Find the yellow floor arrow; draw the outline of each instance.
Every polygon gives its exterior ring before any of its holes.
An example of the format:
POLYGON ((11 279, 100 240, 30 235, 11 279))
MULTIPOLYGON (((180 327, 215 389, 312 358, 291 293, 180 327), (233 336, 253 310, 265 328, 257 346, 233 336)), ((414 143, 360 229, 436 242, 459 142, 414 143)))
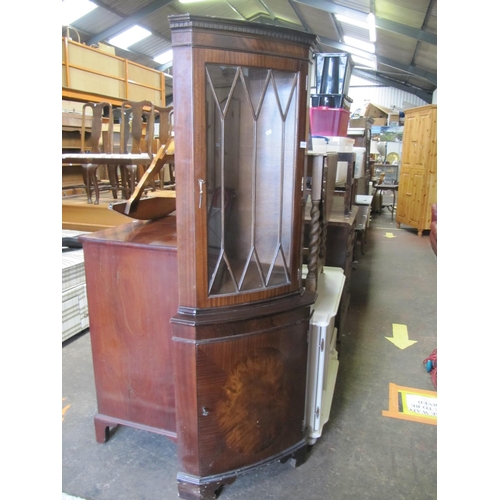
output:
POLYGON ((386 232, 385 237, 390 238, 394 238, 397 236, 394 236, 392 232, 386 232))
POLYGON ((412 345, 418 341, 409 340, 407 326, 402 324, 393 324, 393 337, 384 337, 393 343, 397 348, 404 349, 412 345))
MULTIPOLYGON (((65 414, 67 411, 71 406, 70 404, 66 405, 62 410, 62 421, 64 421, 65 414)), ((65 401, 65 398, 62 398, 62 401, 65 401)))

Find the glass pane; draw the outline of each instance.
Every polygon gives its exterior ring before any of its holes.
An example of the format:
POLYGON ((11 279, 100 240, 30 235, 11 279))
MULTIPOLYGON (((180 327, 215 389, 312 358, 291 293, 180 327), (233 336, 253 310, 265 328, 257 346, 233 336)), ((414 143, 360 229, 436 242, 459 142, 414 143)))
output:
POLYGON ((206 100, 207 132, 207 177, 206 181, 209 291, 210 295, 255 291, 274 286, 283 286, 290 282, 290 248, 292 225, 292 203, 296 144, 297 82, 296 73, 280 72, 259 68, 207 66, 206 100))

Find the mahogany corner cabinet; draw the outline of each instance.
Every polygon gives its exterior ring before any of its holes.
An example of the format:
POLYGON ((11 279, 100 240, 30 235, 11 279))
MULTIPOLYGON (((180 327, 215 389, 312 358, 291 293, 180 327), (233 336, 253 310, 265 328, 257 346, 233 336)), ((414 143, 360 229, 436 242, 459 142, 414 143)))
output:
POLYGON ((176 215, 157 220, 139 221, 84 237, 91 336, 98 405, 96 428, 98 440, 105 441, 108 427, 115 424, 131 425, 167 435, 177 443, 179 497, 186 499, 216 499, 224 485, 232 483, 238 475, 276 460, 302 463, 306 456, 305 403, 310 315, 316 295, 302 286, 303 182, 306 147, 307 80, 315 37, 302 32, 259 24, 188 15, 169 16, 172 38, 176 152, 176 215))

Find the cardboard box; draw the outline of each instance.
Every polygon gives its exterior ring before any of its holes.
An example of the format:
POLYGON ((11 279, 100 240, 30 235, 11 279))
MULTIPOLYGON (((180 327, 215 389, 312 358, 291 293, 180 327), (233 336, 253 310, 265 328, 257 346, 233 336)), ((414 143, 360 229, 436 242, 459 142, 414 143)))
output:
MULTIPOLYGON (((384 118, 386 121, 388 116, 392 111, 391 109, 378 105, 371 103, 369 103, 366 108, 364 114, 365 117, 371 117, 375 119, 380 118, 384 118)), ((384 126, 386 123, 384 121, 384 126)))
POLYGON ((374 123, 373 118, 369 117, 360 117, 356 118, 351 118, 349 124, 349 128, 370 128, 374 123))

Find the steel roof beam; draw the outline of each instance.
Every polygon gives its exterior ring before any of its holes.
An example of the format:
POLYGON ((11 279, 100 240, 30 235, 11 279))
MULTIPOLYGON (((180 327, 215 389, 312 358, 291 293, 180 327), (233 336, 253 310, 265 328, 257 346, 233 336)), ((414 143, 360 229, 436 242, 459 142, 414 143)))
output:
POLYGON ((437 74, 432 72, 420 69, 413 65, 405 65, 392 60, 382 56, 377 56, 377 62, 394 68, 399 70, 422 78, 437 86, 437 74))
POLYGON ((247 20, 247 18, 235 7, 227 0, 225 0, 225 2, 234 12, 240 16, 242 20, 247 20))
MULTIPOLYGON (((423 78, 435 85, 437 85, 437 74, 420 69, 412 65, 405 65, 381 56, 376 56, 379 63, 386 65, 415 76, 423 78)), ((343 52, 347 52, 367 59, 372 58, 374 54, 355 48, 349 46, 331 39, 323 37, 319 37, 319 41, 321 44, 330 46, 343 52)))
POLYGON ((423 100, 427 103, 432 103, 432 92, 417 88, 411 85, 405 85, 399 82, 382 76, 377 73, 369 71, 365 71, 360 69, 354 68, 352 73, 357 76, 376 80, 385 86, 393 87, 408 93, 415 95, 423 100))
POLYGON ((266 11, 273 20, 276 20, 277 18, 273 11, 269 8, 263 0, 258 0, 258 1, 266 11))
POLYGON ((376 27, 379 28, 396 33, 425 42, 433 45, 437 45, 437 35, 425 31, 382 18, 376 17, 375 22, 376 27))
POLYGON ((269 24, 271 20, 273 26, 281 27, 291 29, 299 30, 300 26, 296 24, 277 18, 273 20, 269 18, 266 14, 259 13, 253 17, 250 17, 248 20, 252 22, 269 24))
POLYGON ((292 0, 288 0, 288 2, 290 6, 301 23, 305 31, 309 32, 310 34, 311 30, 308 25, 301 13, 295 4, 295 3, 297 3, 292 0))
MULTIPOLYGON (((375 17, 375 23, 376 27, 422 41, 426 42, 433 45, 437 45, 437 35, 428 32, 379 17, 375 17)), ((356 10, 323 0, 293 0, 293 1, 327 12, 347 16, 361 21, 365 21, 368 13, 356 10)))

